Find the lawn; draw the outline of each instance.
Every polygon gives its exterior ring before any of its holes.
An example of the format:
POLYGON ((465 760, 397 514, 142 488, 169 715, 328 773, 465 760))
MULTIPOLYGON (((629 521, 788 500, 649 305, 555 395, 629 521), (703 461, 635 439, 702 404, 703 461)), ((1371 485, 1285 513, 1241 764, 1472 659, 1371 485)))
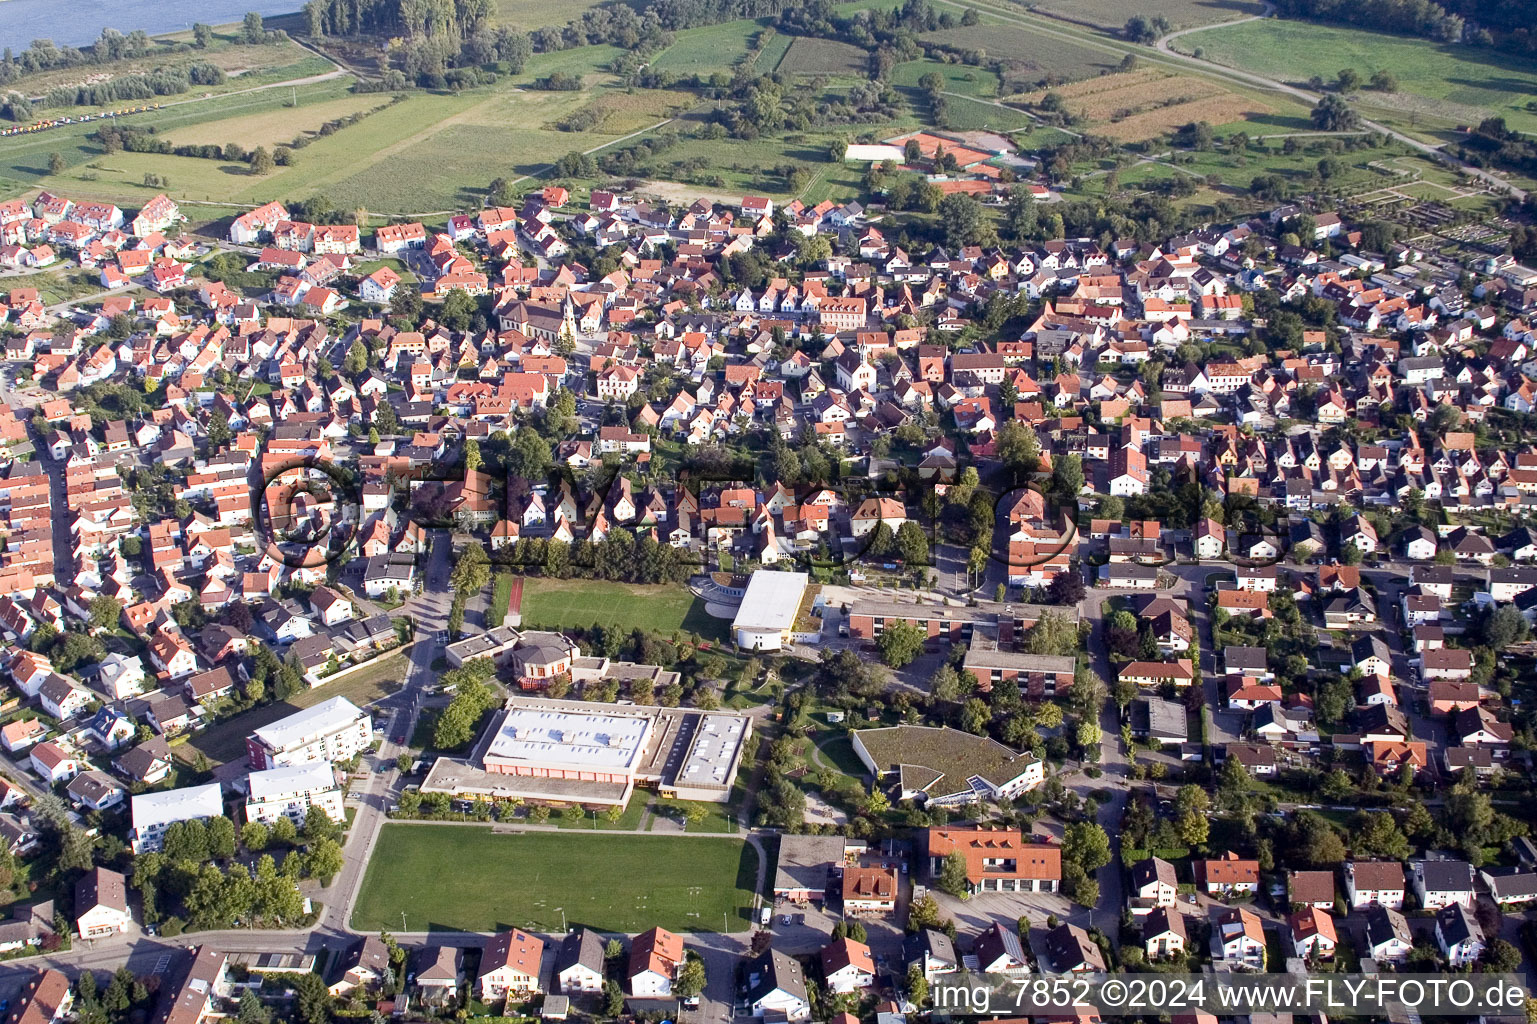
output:
POLYGON ((486 616, 486 628, 491 629, 501 625, 508 612, 513 580, 513 574, 504 572, 496 574, 493 581, 492 594, 486 616))
POLYGON ((904 62, 893 67, 890 77, 892 84, 905 88, 917 88, 919 80, 925 75, 932 72, 940 74, 945 82, 944 88, 946 92, 981 98, 997 96, 999 81, 997 74, 986 69, 923 59, 904 62))
POLYGON ((634 835, 535 832, 497 833, 490 828, 390 823, 384 827, 370 860, 351 923, 359 931, 398 928, 405 913, 404 930, 461 930, 487 932, 516 928, 553 933, 565 927, 586 926, 601 931, 636 932, 655 925, 673 931, 741 930, 747 926, 757 869, 757 855, 741 840, 634 835), (422 884, 440 875, 447 864, 457 865, 453 885, 422 884))
POLYGON ((1537 88, 1537 65, 1492 49, 1447 45, 1401 36, 1280 19, 1267 19, 1195 33, 1178 41, 1187 52, 1199 48, 1204 58, 1286 81, 1303 82, 1315 74, 1331 81, 1342 68, 1353 68, 1365 80, 1379 70, 1396 76, 1400 93, 1386 94, 1362 91, 1352 98, 1369 113, 1403 125, 1424 127, 1427 121, 1449 124, 1475 123, 1487 116, 1504 116, 1512 129, 1537 132, 1537 115, 1527 110, 1525 105, 1537 88))
POLYGON ((568 821, 563 814, 553 814, 548 823, 567 830, 605 831, 637 831, 648 807, 652 804, 653 794, 647 791, 635 791, 619 819, 614 822, 609 822, 603 813, 594 814, 589 810, 580 821, 568 821))
POLYGON ((725 641, 730 621, 709 616, 701 601, 681 585, 634 585, 589 581, 526 578, 521 619, 525 628, 585 627, 595 623, 628 631, 638 627, 668 635, 679 630, 697 633, 710 640, 725 641))

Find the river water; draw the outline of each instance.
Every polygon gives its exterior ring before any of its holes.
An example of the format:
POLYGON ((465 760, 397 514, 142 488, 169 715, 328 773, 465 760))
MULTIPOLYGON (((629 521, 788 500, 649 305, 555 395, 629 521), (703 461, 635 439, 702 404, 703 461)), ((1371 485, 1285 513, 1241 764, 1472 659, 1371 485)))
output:
POLYGON ((301 0, 106 0, 0 0, 0 46, 19 51, 36 39, 50 38, 58 45, 82 46, 97 39, 104 27, 114 27, 125 33, 142 28, 152 35, 188 29, 197 21, 217 26, 240 21, 246 12, 254 10, 266 16, 291 13, 303 6, 301 0))

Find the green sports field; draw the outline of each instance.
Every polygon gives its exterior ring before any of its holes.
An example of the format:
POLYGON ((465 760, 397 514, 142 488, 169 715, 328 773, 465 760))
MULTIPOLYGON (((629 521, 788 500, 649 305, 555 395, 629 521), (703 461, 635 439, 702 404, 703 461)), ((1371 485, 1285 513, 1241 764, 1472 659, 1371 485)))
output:
POLYGON ((708 615, 702 602, 682 585, 633 585, 595 581, 529 579, 525 581, 522 609, 522 621, 525 627, 561 628, 590 626, 595 622, 627 631, 638 627, 668 635, 679 630, 698 633, 705 638, 720 641, 726 638, 729 621, 708 615))
POLYGON ((385 825, 370 861, 352 919, 353 928, 365 931, 400 928, 403 911, 406 931, 495 931, 514 927, 553 933, 566 926, 584 925, 601 931, 637 932, 656 925, 674 931, 746 930, 757 872, 757 855, 746 843, 736 839, 565 832, 494 833, 490 828, 396 824, 385 825))

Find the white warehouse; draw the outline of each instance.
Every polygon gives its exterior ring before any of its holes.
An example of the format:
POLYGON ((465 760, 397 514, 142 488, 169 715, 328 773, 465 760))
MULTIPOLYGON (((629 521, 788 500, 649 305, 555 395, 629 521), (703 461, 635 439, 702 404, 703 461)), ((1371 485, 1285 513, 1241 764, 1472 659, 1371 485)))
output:
POLYGON ((809 583, 809 574, 758 569, 752 575, 733 623, 733 635, 737 646, 745 650, 779 650, 790 641, 794 625, 809 583))

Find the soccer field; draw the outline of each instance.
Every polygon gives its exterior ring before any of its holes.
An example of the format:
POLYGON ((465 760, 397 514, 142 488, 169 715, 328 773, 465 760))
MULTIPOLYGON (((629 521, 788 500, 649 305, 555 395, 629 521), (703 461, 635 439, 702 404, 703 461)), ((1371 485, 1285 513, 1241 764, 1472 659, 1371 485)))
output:
POLYGON ((704 604, 682 585, 634 585, 593 581, 526 578, 522 606, 523 628, 559 628, 588 627, 597 622, 606 628, 613 626, 625 631, 638 627, 668 635, 677 630, 696 632, 709 641, 726 641, 728 634, 729 620, 714 618, 705 611, 704 604))
POLYGON ((369 863, 351 923, 358 930, 401 929, 403 911, 406 931, 459 930, 487 932, 515 927, 546 932, 582 925, 602 931, 638 932, 656 925, 674 931, 747 930, 757 870, 757 854, 739 839, 568 832, 494 833, 490 827, 390 824, 384 827, 369 863))

